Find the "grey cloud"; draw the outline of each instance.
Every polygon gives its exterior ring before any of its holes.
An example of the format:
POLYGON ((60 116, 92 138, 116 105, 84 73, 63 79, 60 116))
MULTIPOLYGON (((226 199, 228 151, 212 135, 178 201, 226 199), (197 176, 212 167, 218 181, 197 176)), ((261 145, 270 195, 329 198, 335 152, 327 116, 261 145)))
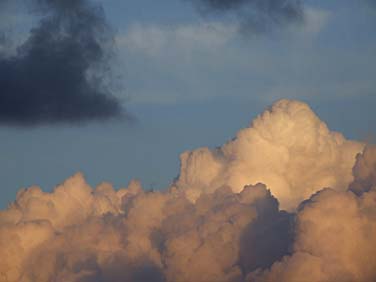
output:
POLYGON ((203 14, 213 14, 230 15, 236 18, 240 22, 241 30, 247 33, 257 33, 270 31, 276 28, 279 28, 292 23, 302 23, 304 19, 304 12, 303 3, 299 0, 191 0, 203 14))
POLYGON ((127 115, 118 99, 114 97, 104 81, 108 67, 109 50, 112 39, 112 32, 106 21, 103 10, 100 6, 85 0, 74 1, 56 0, 32 0, 31 10, 41 16, 39 23, 31 29, 29 37, 17 50, 15 55, 9 56, 0 53, 0 123, 10 125, 30 126, 42 124, 67 123, 73 123, 127 117, 127 115))
POLYGON ((353 168, 354 181, 350 184, 349 189, 356 194, 359 195, 363 194, 364 192, 368 192, 376 186, 376 146, 372 145, 367 145, 363 152, 358 154, 356 158, 356 162, 353 168))

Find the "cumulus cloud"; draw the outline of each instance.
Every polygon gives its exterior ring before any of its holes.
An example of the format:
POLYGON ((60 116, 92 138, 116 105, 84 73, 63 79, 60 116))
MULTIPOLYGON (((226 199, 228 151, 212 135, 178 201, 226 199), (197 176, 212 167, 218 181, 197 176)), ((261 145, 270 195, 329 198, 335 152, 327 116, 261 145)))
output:
MULTIPOLYGON (((112 43, 112 33, 106 21, 102 8, 85 0, 71 1, 31 0, 32 10, 41 16, 39 23, 32 28, 28 37, 11 55, 5 47, 0 49, 0 123, 14 125, 29 126, 42 124, 83 122, 93 120, 102 120, 119 117, 126 116, 119 101, 113 96, 105 82, 108 68, 109 49, 112 43)), ((4 30, 0 30, 0 41, 8 42, 11 38, 4 37, 4 30)), ((11 1, 2 1, 3 6, 11 5, 11 1)))
POLYGON ((347 281, 368 282, 376 279, 376 189, 376 148, 370 145, 363 149, 363 144, 346 140, 338 133, 330 132, 305 103, 283 100, 276 103, 256 119, 249 128, 240 131, 235 139, 214 150, 204 148, 182 154, 181 174, 174 184, 164 191, 145 192, 139 181, 133 181, 125 188, 116 190, 108 183, 103 183, 94 189, 87 184, 82 174, 78 173, 58 186, 50 193, 45 193, 38 186, 20 190, 15 201, 7 209, 0 212, 0 282, 47 282, 52 281, 89 282, 214 282, 347 281), (278 203, 281 197, 282 208, 291 207, 291 212, 283 211, 278 203), (253 181, 265 181, 267 185, 259 183, 253 181))
POLYGON ((361 151, 364 145, 362 143, 346 140, 342 134, 330 131, 325 123, 319 119, 306 103, 289 100, 280 100, 253 121, 249 127, 238 132, 235 138, 224 145, 215 149, 203 148, 185 152, 180 156, 181 168, 179 176, 175 183, 176 188, 181 189, 193 202, 202 193, 210 193, 219 187, 227 184, 235 192, 241 191, 245 185, 261 182, 266 184, 281 203, 282 208, 291 210, 295 208, 300 202, 322 187, 331 187, 335 189, 344 190, 352 180, 352 168, 356 154, 361 151))
POLYGON ((203 196, 194 204, 178 193, 143 192, 138 183, 131 183, 128 188, 117 191, 107 184, 101 185, 94 190, 87 185, 81 174, 77 174, 59 186, 51 193, 43 193, 39 188, 35 187, 19 192, 16 201, 6 210, 0 214, 0 254, 2 258, 0 265, 0 281, 104 281, 108 282, 123 281, 236 281, 242 279, 244 270, 255 270, 260 264, 255 258, 267 252, 273 245, 273 254, 263 261, 260 265, 266 266, 284 255, 290 239, 289 234, 290 219, 286 213, 278 211, 278 203, 263 184, 248 186, 240 193, 234 193, 228 188, 224 187, 212 194, 203 196), (248 238, 259 239, 257 232, 253 231, 258 225, 266 228, 262 235, 267 237, 265 245, 250 244, 248 238), (242 244, 253 250, 253 254, 242 253, 242 244))
MULTIPOLYGON (((296 239, 294 243, 294 252, 292 256, 287 256, 273 265, 271 269, 263 272, 259 270, 249 275, 249 281, 266 282, 272 282, 277 281, 281 282, 308 281, 326 282, 331 281, 351 281, 368 282, 376 279, 376 197, 375 180, 370 177, 365 182, 363 176, 370 172, 369 167, 364 167, 364 157, 370 160, 369 151, 366 150, 362 156, 358 158, 357 164, 354 168, 357 192, 363 184, 365 192, 359 197, 351 191, 335 191, 331 189, 322 190, 303 203, 301 209, 297 215, 296 239), (373 180, 371 189, 369 184, 371 179, 373 180)), ((376 168, 373 164, 372 174, 376 173, 376 168)), ((376 162, 374 153, 372 163, 376 162)))

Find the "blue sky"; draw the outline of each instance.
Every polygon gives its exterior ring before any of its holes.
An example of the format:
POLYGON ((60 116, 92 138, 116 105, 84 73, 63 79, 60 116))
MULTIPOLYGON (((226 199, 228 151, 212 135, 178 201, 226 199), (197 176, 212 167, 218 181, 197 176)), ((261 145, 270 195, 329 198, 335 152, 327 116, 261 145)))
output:
MULTIPOLYGON (((37 184, 47 191, 75 172, 82 171, 93 186, 103 181, 110 181, 117 187, 124 187, 133 178, 139 178, 146 188, 165 188, 178 172, 179 161, 178 157, 181 152, 201 146, 217 146, 232 138, 237 130, 248 125, 253 118, 274 101, 283 98, 300 99, 307 102, 332 129, 343 132, 349 138, 371 141, 375 133, 376 114, 374 110, 376 103, 376 39, 374 32, 376 25, 376 7, 368 0, 304 1, 306 16, 305 25, 292 26, 266 34, 245 36, 237 32, 236 22, 217 16, 200 16, 188 1, 169 0, 161 1, 143 0, 135 1, 103 0, 102 4, 108 19, 116 33, 115 44, 116 53, 111 64, 119 82, 115 92, 137 120, 132 124, 120 122, 101 123, 82 126, 47 126, 35 128, 0 127, 0 176, 2 180, 0 207, 5 207, 8 202, 14 199, 19 188, 37 184)), ((10 14, 9 26, 18 30, 20 42, 33 22, 33 18, 15 8, 10 14)))

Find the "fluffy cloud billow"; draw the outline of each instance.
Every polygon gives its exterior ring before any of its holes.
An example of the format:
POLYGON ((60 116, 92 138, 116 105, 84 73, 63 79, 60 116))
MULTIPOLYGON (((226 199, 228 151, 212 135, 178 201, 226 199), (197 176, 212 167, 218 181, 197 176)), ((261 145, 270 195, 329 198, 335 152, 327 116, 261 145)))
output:
POLYGON ((280 100, 254 120, 249 127, 240 131, 234 139, 217 149, 202 148, 181 154, 181 172, 172 185, 163 191, 146 192, 138 181, 132 181, 127 188, 116 190, 106 182, 95 188, 90 187, 79 172, 49 193, 45 193, 38 186, 20 190, 15 201, 0 213, 0 282, 62 281, 77 282, 121 282, 161 281, 168 282, 206 282, 349 281, 375 281, 376 275, 376 147, 358 142, 347 140, 339 133, 331 132, 306 104, 298 101, 280 100))
POLYGON ((319 119, 306 103, 288 100, 280 100, 255 119, 248 128, 240 130, 235 138, 218 149, 201 148, 190 152, 184 152, 181 156, 181 167, 180 174, 175 184, 177 188, 183 190, 189 199, 194 200, 202 193, 212 192, 223 185, 229 185, 234 192, 240 192, 246 184, 264 183, 270 188, 281 204, 282 208, 292 210, 303 200, 322 187, 331 187, 338 190, 345 190, 352 179, 352 169, 356 154, 361 151, 364 145, 362 143, 346 140, 342 134, 330 131, 325 123, 319 119))
POLYGON ((281 261, 276 262, 269 270, 252 273, 248 281, 282 281, 308 281, 352 281, 365 282, 374 281, 376 277, 376 182, 374 176, 376 172, 376 149, 374 146, 365 150, 363 154, 358 155, 356 164, 354 168, 354 181, 349 187, 356 187, 358 192, 363 189, 363 194, 358 196, 351 191, 343 191, 339 192, 331 189, 325 189, 318 192, 302 204, 301 208, 297 214, 296 236, 293 255, 284 257, 281 261))

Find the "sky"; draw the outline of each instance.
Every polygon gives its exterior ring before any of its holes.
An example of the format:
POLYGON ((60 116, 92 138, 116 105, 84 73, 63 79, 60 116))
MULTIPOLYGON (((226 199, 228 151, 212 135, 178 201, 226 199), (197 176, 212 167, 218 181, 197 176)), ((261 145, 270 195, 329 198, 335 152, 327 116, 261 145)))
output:
POLYGON ((365 282, 376 281, 376 79, 376 2, 372 0, 137 0, 0 0, 0 282, 327 282, 334 281, 365 282))
MULTIPOLYGON (((95 186, 103 181, 110 181, 116 188, 125 187, 132 178, 140 179, 146 189, 162 189, 167 187, 179 173, 179 156, 182 152, 203 146, 216 147, 233 138, 238 130, 245 127, 268 106, 282 98, 297 99, 307 102, 322 120, 326 121, 330 129, 342 132, 347 138, 370 142, 375 138, 376 72, 376 37, 372 35, 376 25, 376 5, 371 1, 342 0, 330 1, 303 1, 305 17, 301 22, 288 22, 264 31, 261 25, 248 26, 248 16, 240 13, 202 12, 191 1, 156 1, 146 0, 134 1, 105 0, 96 2, 101 5, 112 37, 111 53, 106 63, 111 69, 106 74, 114 100, 107 101, 98 89, 98 100, 78 100, 77 109, 68 115, 83 119, 78 122, 61 122, 55 117, 50 117, 28 116, 12 121, 13 114, 0 116, 0 177, 2 181, 0 207, 4 208, 13 200, 19 188, 39 185, 48 192, 68 177, 79 171, 83 172, 89 183, 95 186), (113 119, 109 116, 118 111, 119 104, 126 110, 125 118, 113 119), (90 107, 91 102, 106 104, 105 108, 90 107), (255 26, 262 30, 253 32, 255 26)), ((0 46, 0 51, 8 54, 28 38, 31 29, 37 26, 39 19, 44 14, 32 13, 19 1, 11 6, 7 5, 0 26, 12 38, 0 46)), ((71 98, 62 95, 59 101, 63 104, 71 98)), ((95 60, 101 53, 87 53, 95 60)), ((104 28, 103 22, 96 22, 95 28, 104 28)), ((66 88, 74 94, 77 89, 66 88)), ((8 68, 0 66, 0 73, 8 68)), ((86 33, 95 32, 90 28, 86 33)))

